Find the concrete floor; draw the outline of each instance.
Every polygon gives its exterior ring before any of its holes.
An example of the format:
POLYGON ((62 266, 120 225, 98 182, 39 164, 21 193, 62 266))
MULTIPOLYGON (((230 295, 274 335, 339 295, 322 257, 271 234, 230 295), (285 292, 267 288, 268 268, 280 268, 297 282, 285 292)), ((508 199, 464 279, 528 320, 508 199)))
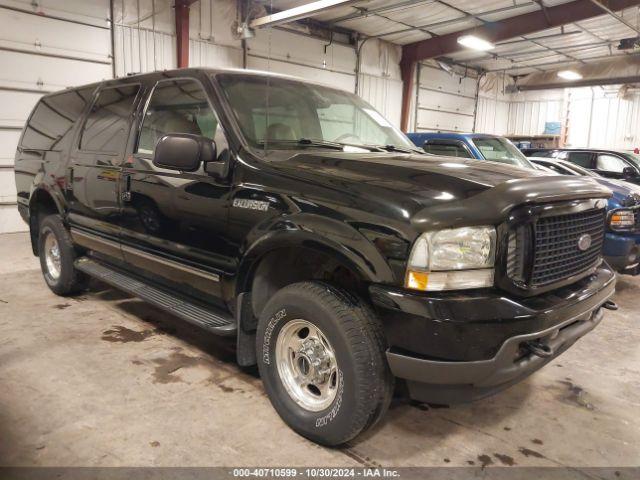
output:
POLYGON ((333 450, 314 445, 289 430, 273 410, 256 375, 234 365, 233 345, 211 336, 118 291, 100 286, 77 298, 60 298, 51 293, 41 278, 38 261, 30 254, 27 234, 0 235, 0 466, 367 466, 447 466, 492 465, 598 467, 640 465, 640 322, 636 314, 640 301, 640 279, 621 279, 617 295, 620 311, 606 313, 605 322, 557 360, 522 383, 493 398, 470 405, 435 409, 396 401, 380 426, 345 449, 333 450))

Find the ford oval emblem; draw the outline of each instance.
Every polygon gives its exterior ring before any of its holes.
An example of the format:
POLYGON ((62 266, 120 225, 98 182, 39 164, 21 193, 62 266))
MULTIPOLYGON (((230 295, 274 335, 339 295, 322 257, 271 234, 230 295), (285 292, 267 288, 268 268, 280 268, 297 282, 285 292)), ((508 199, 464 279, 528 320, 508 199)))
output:
POLYGON ((591 247, 592 243, 592 237, 588 234, 583 234, 578 240, 578 249, 581 251, 585 251, 589 249, 591 247))

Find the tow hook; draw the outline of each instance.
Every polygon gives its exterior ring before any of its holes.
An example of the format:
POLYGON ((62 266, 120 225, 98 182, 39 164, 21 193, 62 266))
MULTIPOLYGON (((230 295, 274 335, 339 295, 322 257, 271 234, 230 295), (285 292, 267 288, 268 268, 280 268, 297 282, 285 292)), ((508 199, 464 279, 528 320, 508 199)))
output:
POLYGON ((524 343, 524 346, 533 354, 539 356, 537 357, 546 358, 553 356, 553 350, 549 346, 544 344, 537 340, 533 340, 524 343))
POLYGON ((614 302, 610 300, 608 300, 601 306, 604 308, 608 310, 615 311, 619 309, 618 305, 614 302))

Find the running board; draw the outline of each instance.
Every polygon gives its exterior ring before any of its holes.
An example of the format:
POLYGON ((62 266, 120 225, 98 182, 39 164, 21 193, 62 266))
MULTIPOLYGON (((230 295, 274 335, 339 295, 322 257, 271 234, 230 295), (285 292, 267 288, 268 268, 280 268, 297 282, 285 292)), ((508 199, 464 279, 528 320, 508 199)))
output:
POLYGON ((219 312, 209 308, 205 308, 190 302, 184 298, 157 288, 87 257, 82 257, 75 261, 75 267, 82 272, 116 288, 131 294, 182 319, 219 335, 231 336, 236 334, 236 322, 230 315, 219 312))

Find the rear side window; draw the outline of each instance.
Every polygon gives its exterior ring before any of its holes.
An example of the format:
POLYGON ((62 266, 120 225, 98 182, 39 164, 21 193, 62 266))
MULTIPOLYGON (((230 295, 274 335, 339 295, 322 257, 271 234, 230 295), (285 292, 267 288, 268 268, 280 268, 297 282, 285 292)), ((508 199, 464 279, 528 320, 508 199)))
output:
POLYGON ((472 158, 469 152, 462 144, 458 142, 436 141, 428 141, 424 146, 424 152, 440 156, 448 156, 466 158, 472 158))
POLYGON ((567 155, 567 160, 580 166, 587 168, 592 168, 592 154, 588 152, 569 152, 568 157, 567 155))
POLYGON ((597 169, 600 170, 618 173, 622 173, 625 167, 629 166, 625 161, 620 158, 616 156, 605 154, 599 154, 597 161, 597 169))
POLYGON ((37 104, 25 128, 21 144, 22 149, 48 151, 59 151, 69 145, 75 123, 80 117, 91 100, 95 86, 70 90, 64 92, 44 97, 37 104))
POLYGON ((81 135, 80 148, 84 150, 111 153, 119 153, 124 149, 128 136, 134 103, 139 89, 139 85, 131 85, 101 89, 88 115, 81 135))

